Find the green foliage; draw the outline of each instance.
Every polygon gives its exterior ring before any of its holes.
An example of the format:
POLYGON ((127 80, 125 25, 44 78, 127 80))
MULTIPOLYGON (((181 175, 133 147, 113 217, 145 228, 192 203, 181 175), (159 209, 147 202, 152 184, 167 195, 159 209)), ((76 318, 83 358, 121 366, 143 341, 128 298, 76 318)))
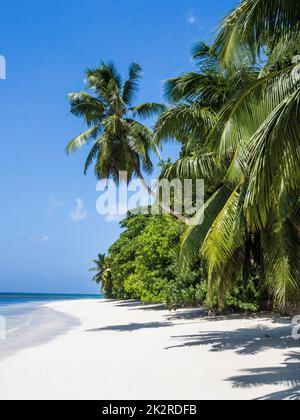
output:
MULTIPOLYGON (((170 216, 129 215, 121 224, 124 230, 118 239, 109 250, 108 255, 104 261, 109 268, 111 283, 112 297, 119 299, 138 299, 145 303, 163 303, 172 308, 190 305, 204 304, 204 299, 199 302, 196 293, 198 286, 205 281, 205 275, 202 267, 195 268, 195 270, 183 275, 178 275, 177 264, 177 255, 180 238, 184 228, 183 224, 170 216)), ((106 286, 102 285, 106 296, 106 286)))
POLYGON ((177 247, 183 227, 182 223, 176 221, 170 216, 155 216, 137 215, 135 216, 130 216, 121 224, 126 230, 121 234, 120 238, 109 250, 108 260, 111 268, 114 296, 118 298, 123 298, 127 297, 139 299, 144 303, 152 302, 156 303, 165 301, 167 283, 176 277, 176 257, 177 247))
MULTIPOLYGON (((192 268, 184 273, 179 273, 177 267, 177 256, 180 239, 184 228, 183 224, 169 216, 129 215, 121 224, 124 231, 110 249, 108 255, 105 259, 105 268, 102 287, 105 296, 120 299, 138 299, 143 303, 165 303, 171 310, 179 307, 202 306, 212 310, 216 310, 218 302, 217 292, 213 297, 208 298, 208 290, 207 273, 199 258, 192 268)), ((251 279, 247 285, 245 294, 245 288, 240 277, 238 284, 233 287, 231 291, 226 293, 225 304, 227 310, 254 311, 258 309, 262 297, 251 279)))
POLYGON ((114 298, 123 299, 135 298, 136 296, 132 293, 125 290, 125 282, 135 271, 135 261, 138 250, 139 244, 136 240, 144 229, 148 220, 148 216, 140 215, 133 216, 131 215, 121 222, 121 228, 124 230, 119 239, 113 244, 108 253, 107 262, 110 268, 111 272, 112 293, 114 298))
POLYGON ((181 239, 179 266, 182 272, 189 269, 200 256, 205 263, 208 273, 208 301, 213 301, 217 295, 220 310, 228 304, 226 296, 238 283, 241 274, 245 285, 249 280, 249 276, 254 266, 258 270, 261 285, 267 285, 271 297, 279 309, 298 301, 300 296, 300 264, 299 223, 295 224, 299 210, 299 200, 294 203, 300 187, 300 132, 299 127, 300 89, 293 57, 300 54, 299 44, 300 34, 300 9, 298 0, 243 0, 221 25, 215 43, 210 47, 202 43, 197 44, 194 53, 197 71, 187 73, 166 82, 166 93, 172 106, 160 116, 156 125, 156 133, 159 140, 175 138, 183 143, 182 157, 163 171, 165 176, 204 177, 210 193, 197 217, 204 217, 204 221, 200 226, 187 227, 181 239), (268 58, 267 64, 260 61, 260 54, 264 49, 268 58), (214 116, 210 120, 203 118, 209 113, 214 116), (212 178, 218 181, 211 183, 212 178))
POLYGON ((165 84, 165 93, 170 105, 167 109, 162 105, 152 103, 130 108, 140 75, 140 68, 136 64, 131 66, 129 81, 123 85, 120 77, 112 65, 107 65, 88 73, 88 81, 98 95, 83 93, 70 95, 72 113, 84 117, 89 129, 72 141, 67 148, 69 153, 91 140, 95 142, 87 160, 86 169, 95 159, 97 176, 116 176, 116 169, 128 170, 130 175, 141 175, 141 168, 151 171, 150 150, 164 141, 175 140, 183 144, 180 159, 175 162, 168 161, 161 164, 161 177, 174 178, 204 178, 206 185, 205 204, 195 217, 204 223, 184 226, 170 217, 129 216, 123 223, 124 232, 97 269, 106 293, 118 298, 137 298, 144 302, 164 302, 170 307, 204 304, 210 309, 256 311, 263 302, 274 302, 275 307, 283 310, 300 301, 300 245, 299 241, 300 191, 300 81, 294 57, 300 54, 300 0, 242 0, 220 25, 212 46, 200 42, 192 49, 196 70, 170 79, 165 84), (127 116, 129 110, 133 117, 158 116, 153 133, 127 116))

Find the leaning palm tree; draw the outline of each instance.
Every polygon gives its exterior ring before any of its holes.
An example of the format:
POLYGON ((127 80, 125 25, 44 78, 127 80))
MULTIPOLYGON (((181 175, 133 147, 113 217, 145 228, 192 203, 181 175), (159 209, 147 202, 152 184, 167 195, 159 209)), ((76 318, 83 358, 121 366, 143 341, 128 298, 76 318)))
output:
MULTIPOLYGON (((157 146, 154 141, 153 133, 136 119, 157 116, 165 110, 165 105, 156 103, 145 103, 134 107, 133 103, 136 97, 142 72, 140 65, 132 63, 129 69, 129 78, 124 82, 112 63, 107 64, 103 63, 100 67, 93 70, 87 70, 88 91, 70 94, 71 113, 84 119, 89 128, 72 140, 67 146, 66 150, 69 155, 89 142, 93 143, 85 164, 84 173, 94 162, 95 166, 95 173, 98 179, 112 178, 118 184, 120 172, 126 172, 128 184, 136 175, 152 197, 156 195, 144 180, 143 173, 151 173, 153 166, 150 157, 151 152, 158 152, 157 146)), ((186 219, 161 203, 162 207, 185 223, 186 219)))

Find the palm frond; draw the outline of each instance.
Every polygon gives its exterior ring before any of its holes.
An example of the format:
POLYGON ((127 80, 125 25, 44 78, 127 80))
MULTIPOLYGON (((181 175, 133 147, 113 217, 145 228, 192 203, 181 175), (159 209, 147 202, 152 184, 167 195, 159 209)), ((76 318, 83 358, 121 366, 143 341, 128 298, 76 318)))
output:
POLYGON ((100 126, 93 126, 79 135, 69 142, 66 148, 66 154, 70 154, 74 152, 81 147, 97 137, 101 128, 100 126))
POLYGON ((131 105, 133 100, 134 100, 138 91, 139 87, 139 83, 142 76, 142 67, 137 63, 133 62, 130 66, 129 71, 129 78, 124 84, 122 96, 123 100, 126 105, 131 105))
POLYGON ((223 281, 226 285, 230 285, 233 279, 227 277, 224 268, 227 267, 227 272, 229 265, 236 264, 233 257, 236 256, 236 251, 243 248, 245 239, 245 225, 243 213, 243 202, 241 193, 239 192, 237 187, 230 196, 220 212, 215 219, 203 243, 201 250, 201 254, 206 259, 209 271, 209 280, 212 287, 214 281, 223 281))
POLYGON ((199 144, 204 138, 206 133, 213 127, 215 120, 215 116, 211 109, 198 107, 191 104, 185 104, 171 108, 162 114, 161 115, 156 123, 155 130, 156 137, 158 142, 162 140, 176 140, 180 141, 187 137, 198 137, 199 144))
POLYGON ((104 134, 102 134, 95 142, 90 151, 86 160, 84 168, 84 174, 86 175, 89 168, 101 152, 102 143, 106 141, 106 135, 104 134))
MULTIPOLYGON (((217 158, 217 154, 213 152, 209 152, 197 156, 185 157, 177 161, 164 169, 161 174, 161 178, 175 179, 173 178, 186 179, 220 179, 221 177, 222 168, 221 168, 217 158)), ((223 171, 224 175, 225 175, 224 169, 223 171)))
POLYGON ((241 58, 247 56, 253 59, 260 56, 261 51, 265 47, 272 50, 278 39, 283 35, 290 36, 293 31, 299 30, 300 14, 300 6, 298 0, 242 0, 240 4, 231 12, 227 16, 223 21, 218 29, 217 37, 213 47, 217 52, 223 62, 229 64, 235 61, 241 60, 241 58))
POLYGON ((297 89, 295 92, 288 96, 277 106, 264 123, 260 126, 258 130, 251 139, 249 146, 250 153, 249 170, 249 185, 245 201, 245 207, 247 210, 248 219, 251 226, 260 228, 266 226, 268 215, 274 203, 278 203, 281 191, 281 187, 283 182, 295 189, 299 187, 300 183, 300 133, 298 129, 300 98, 300 89, 297 89))
POLYGON ((68 95, 71 108, 71 113, 76 116, 83 117, 85 120, 88 126, 99 123, 102 119, 104 117, 105 105, 98 99, 85 92, 80 92, 76 93, 72 93, 68 95))
POLYGON ((179 254, 178 264, 181 271, 185 270, 192 266, 192 264, 198 260, 203 243, 216 218, 223 208, 232 193, 226 186, 223 186, 207 201, 194 217, 189 227, 187 227, 181 239, 179 254))
POLYGON ((300 269, 299 260, 300 262, 299 232, 289 220, 279 221, 275 220, 272 225, 265 229, 263 236, 264 256, 264 260, 267 282, 274 296, 275 301, 280 308, 284 309, 287 304, 297 302, 300 296, 299 279, 300 269))
POLYGON ((132 108, 131 109, 132 112, 135 117, 147 118, 156 117, 158 116, 167 110, 167 108, 164 104, 154 103, 145 103, 140 105, 139 105, 132 108))

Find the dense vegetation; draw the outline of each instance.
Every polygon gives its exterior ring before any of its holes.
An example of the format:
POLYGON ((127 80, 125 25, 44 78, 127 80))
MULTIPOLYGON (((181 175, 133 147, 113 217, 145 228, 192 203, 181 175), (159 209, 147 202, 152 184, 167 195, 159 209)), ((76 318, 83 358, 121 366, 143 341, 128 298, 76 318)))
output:
MULTIPOLYGON (((205 205, 200 211, 205 216, 201 225, 185 225, 188 216, 180 217, 173 211, 171 216, 133 216, 126 219, 122 226, 125 230, 99 266, 103 289, 107 296, 121 298, 138 298, 145 302, 164 302, 172 306, 198 303, 223 310, 228 307, 254 310, 266 302, 283 311, 292 311, 300 302, 300 261, 299 224, 300 206, 299 192, 300 174, 300 73, 296 57, 300 55, 300 5, 298 0, 243 0, 222 22, 212 45, 198 43, 193 50, 195 70, 168 80, 165 84, 165 93, 169 106, 153 104, 132 107, 124 92, 120 77, 112 65, 104 65, 88 74, 88 80, 98 95, 97 99, 84 93, 71 96, 72 112, 84 117, 90 127, 87 132, 71 142, 67 151, 73 150, 92 138, 94 142, 87 166, 94 161, 97 177, 112 176, 115 180, 117 171, 126 170, 142 179, 142 169, 152 170, 148 151, 158 148, 164 141, 175 140, 182 144, 182 151, 179 161, 164 164, 161 177, 205 179, 206 185, 205 205), (133 119, 124 117, 128 111, 137 117, 157 116, 157 120, 152 132, 133 119)), ((138 87, 138 77, 134 76, 134 88, 138 87)))
MULTIPOLYGON (((179 242, 185 226, 169 216, 154 216, 142 215, 129 215, 121 224, 123 231, 119 238, 109 250, 107 257, 101 255, 94 261, 96 274, 93 280, 99 284, 101 283, 105 298, 130 299, 138 299, 144 303, 164 303, 170 308, 186 306, 199 306, 207 303, 207 274, 200 259, 187 272, 179 273, 177 265, 177 254, 179 242)), ((259 279, 252 278, 248 283, 245 289, 241 278, 234 289, 227 294, 225 300, 227 309, 236 310, 258 310, 259 304, 263 298, 263 291, 259 289, 259 279)), ((210 310, 215 308, 217 303, 214 299, 210 306, 210 310)))

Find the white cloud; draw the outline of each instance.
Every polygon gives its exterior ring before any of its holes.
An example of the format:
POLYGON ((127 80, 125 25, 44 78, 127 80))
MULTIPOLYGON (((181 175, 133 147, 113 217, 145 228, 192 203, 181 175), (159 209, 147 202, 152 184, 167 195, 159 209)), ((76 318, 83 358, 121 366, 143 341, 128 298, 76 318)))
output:
POLYGON ((188 13, 187 20, 188 24, 193 25, 197 22, 197 19, 195 15, 191 13, 189 15, 188 13))
POLYGON ((85 209, 84 203, 82 199, 81 198, 77 198, 75 201, 76 204, 74 209, 72 210, 70 214, 70 218, 72 222, 79 222, 85 220, 87 217, 87 212, 85 209))

